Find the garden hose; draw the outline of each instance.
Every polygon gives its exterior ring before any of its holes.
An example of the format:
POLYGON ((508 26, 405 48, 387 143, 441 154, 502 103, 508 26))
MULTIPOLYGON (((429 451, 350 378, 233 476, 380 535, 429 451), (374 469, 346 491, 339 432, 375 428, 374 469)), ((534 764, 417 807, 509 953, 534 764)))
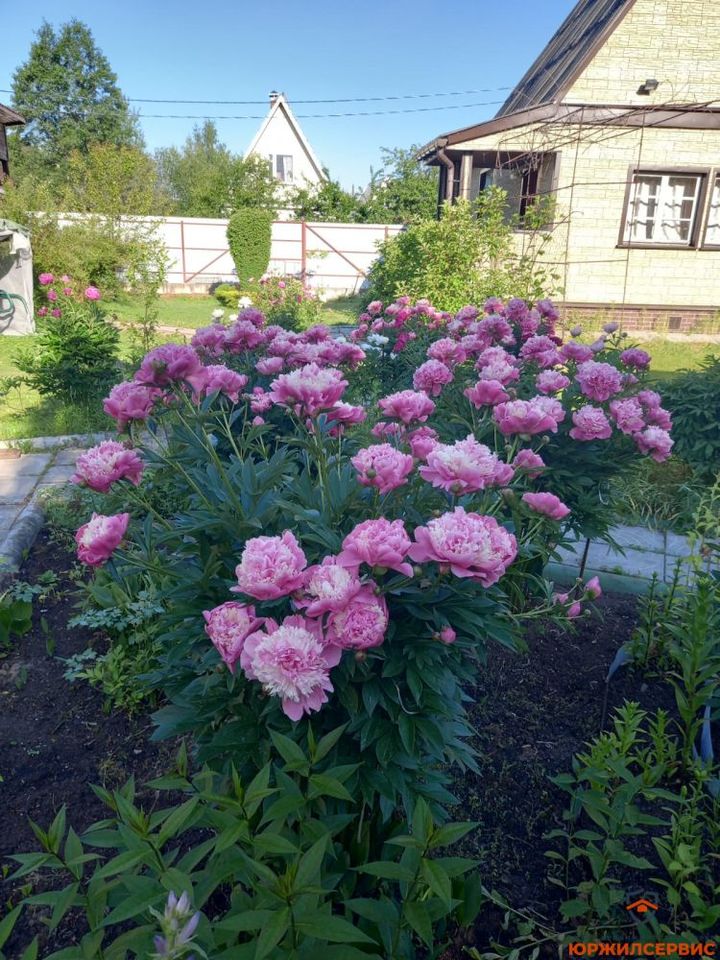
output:
POLYGON ((27 303, 21 295, 17 294, 12 294, 0 288, 0 320, 11 320, 14 316, 16 307, 13 301, 16 300, 20 301, 29 315, 29 311, 27 303), (3 301, 8 300, 8 307, 3 307, 3 301))

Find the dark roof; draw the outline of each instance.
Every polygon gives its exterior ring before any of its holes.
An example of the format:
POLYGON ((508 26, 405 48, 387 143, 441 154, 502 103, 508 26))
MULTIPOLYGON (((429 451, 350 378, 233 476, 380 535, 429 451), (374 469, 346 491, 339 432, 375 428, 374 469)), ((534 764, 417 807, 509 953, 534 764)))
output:
POLYGON ((7 126, 18 125, 25 124, 25 120, 22 116, 3 104, 0 104, 0 124, 7 126))
POLYGON ((580 0, 497 113, 498 117, 543 104, 558 102, 620 21, 634 4, 635 0, 580 0))

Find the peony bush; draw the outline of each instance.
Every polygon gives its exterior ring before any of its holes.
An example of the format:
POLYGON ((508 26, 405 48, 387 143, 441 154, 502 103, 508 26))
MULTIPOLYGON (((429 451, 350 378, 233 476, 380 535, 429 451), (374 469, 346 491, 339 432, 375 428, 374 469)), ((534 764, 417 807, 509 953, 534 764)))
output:
POLYGON ((371 845, 374 830, 423 799, 439 817, 452 802, 451 769, 475 766, 464 704, 491 642, 521 648, 524 621, 541 616, 574 619, 600 591, 596 580, 559 593, 542 576, 547 562, 569 531, 600 529, 604 521, 602 482, 637 456, 666 457, 671 449, 670 419, 657 394, 644 387, 649 358, 610 329, 593 345, 557 336, 554 305, 495 300, 448 315, 404 298, 392 304, 370 303, 348 342, 317 326, 299 335, 269 323, 255 307, 241 312, 230 326, 217 323, 198 331, 190 346, 164 345, 147 354, 132 380, 114 387, 103 405, 127 440, 102 444, 79 459, 75 481, 103 492, 111 506, 77 531, 79 559, 96 568, 94 597, 109 583, 150 582, 162 604, 157 661, 146 682, 168 701, 156 716, 159 737, 191 733, 200 761, 250 777, 276 756, 278 733, 307 750, 334 730, 328 756, 341 774, 326 791, 328 811, 344 812, 350 796, 360 822, 352 827, 357 841, 371 845))

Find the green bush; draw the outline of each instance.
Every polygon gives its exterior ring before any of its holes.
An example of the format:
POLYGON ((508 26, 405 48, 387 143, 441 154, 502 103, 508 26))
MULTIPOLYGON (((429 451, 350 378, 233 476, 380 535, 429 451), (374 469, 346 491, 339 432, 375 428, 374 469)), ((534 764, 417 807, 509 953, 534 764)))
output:
POLYGON ((290 276, 271 276, 262 279, 249 290, 254 305, 264 313, 271 324, 276 324, 292 330, 306 329, 320 322, 322 305, 315 292, 299 278, 290 276))
POLYGON ((712 480, 720 470, 720 356, 707 355, 698 371, 684 371, 663 387, 663 396, 673 416, 673 437, 675 442, 674 453, 690 464, 701 479, 712 480))
POLYGON ((227 229, 228 244, 234 261, 240 287, 244 288, 253 279, 258 280, 267 270, 270 258, 271 242, 272 212, 263 209, 248 207, 237 210, 230 218, 227 229))
POLYGON ((482 192, 475 202, 460 201, 453 205, 445 205, 440 220, 423 220, 379 245, 380 256, 371 269, 367 299, 388 302, 405 295, 414 300, 425 297, 439 309, 453 312, 470 303, 480 304, 490 296, 503 298, 516 297, 534 301, 550 295, 556 286, 556 277, 537 262, 548 237, 541 229, 551 214, 546 208, 532 211, 532 224, 526 215, 525 251, 517 253, 513 222, 506 216, 507 198, 505 191, 495 188, 482 192))
POLYGON ((237 309, 241 293, 239 285, 227 283, 218 285, 214 291, 214 295, 220 304, 225 307, 231 309, 237 309))
POLYGON ((43 396, 68 404, 85 403, 103 396, 104 392, 118 379, 118 362, 119 332, 106 318, 97 301, 75 299, 57 291, 57 299, 49 301, 52 309, 42 308, 46 313, 39 322, 39 333, 32 347, 20 353, 15 360, 16 366, 24 375, 25 382, 43 396))

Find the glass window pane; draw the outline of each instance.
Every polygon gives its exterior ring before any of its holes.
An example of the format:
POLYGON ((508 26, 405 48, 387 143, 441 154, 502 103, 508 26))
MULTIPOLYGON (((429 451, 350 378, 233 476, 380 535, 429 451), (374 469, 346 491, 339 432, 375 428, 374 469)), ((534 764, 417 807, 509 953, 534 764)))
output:
POLYGON ((710 206, 705 238, 705 243, 713 245, 720 245, 720 177, 717 177, 714 183, 710 202, 710 206))

